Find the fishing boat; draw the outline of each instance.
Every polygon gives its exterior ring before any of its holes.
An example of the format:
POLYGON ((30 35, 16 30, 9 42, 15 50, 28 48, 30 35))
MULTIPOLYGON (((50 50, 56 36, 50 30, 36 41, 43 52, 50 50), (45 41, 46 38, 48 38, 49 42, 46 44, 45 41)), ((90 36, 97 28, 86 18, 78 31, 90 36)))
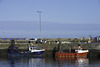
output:
POLYGON ((37 46, 29 45, 29 50, 27 51, 20 51, 19 52, 18 47, 15 46, 15 43, 13 39, 11 42, 11 46, 9 46, 8 51, 8 56, 35 56, 33 57, 38 56, 42 56, 45 50, 46 49, 35 47, 37 46))
POLYGON ((89 50, 85 49, 81 49, 83 48, 79 46, 79 47, 74 48, 74 52, 67 52, 59 51, 55 53, 55 56, 58 57, 87 57, 89 50))
POLYGON ((83 48, 79 46, 80 47, 73 48, 75 49, 76 57, 86 57, 89 51, 90 50, 84 49, 83 48))

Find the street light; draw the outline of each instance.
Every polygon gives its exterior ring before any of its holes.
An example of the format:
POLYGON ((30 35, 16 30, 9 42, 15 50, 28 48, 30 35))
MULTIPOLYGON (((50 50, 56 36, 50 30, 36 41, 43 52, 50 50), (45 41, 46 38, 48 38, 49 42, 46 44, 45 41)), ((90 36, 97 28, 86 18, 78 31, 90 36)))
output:
POLYGON ((41 37, 41 13, 43 12, 40 11, 36 11, 39 13, 39 17, 40 27, 40 39, 41 37))

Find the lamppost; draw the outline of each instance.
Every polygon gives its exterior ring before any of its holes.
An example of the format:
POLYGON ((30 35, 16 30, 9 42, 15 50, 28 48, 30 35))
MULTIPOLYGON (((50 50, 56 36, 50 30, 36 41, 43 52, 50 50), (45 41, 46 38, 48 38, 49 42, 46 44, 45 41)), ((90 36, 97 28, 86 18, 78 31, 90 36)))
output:
POLYGON ((40 27, 40 39, 41 37, 41 13, 43 12, 40 11, 36 11, 39 13, 39 17, 40 27))

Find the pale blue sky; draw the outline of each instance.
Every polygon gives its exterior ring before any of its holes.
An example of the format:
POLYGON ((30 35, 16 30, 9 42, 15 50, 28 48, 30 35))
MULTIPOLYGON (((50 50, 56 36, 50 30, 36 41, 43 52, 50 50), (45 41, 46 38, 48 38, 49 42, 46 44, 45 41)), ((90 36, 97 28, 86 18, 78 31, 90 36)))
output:
POLYGON ((99 20, 100 16, 100 0, 0 0, 0 21, 38 21, 38 15, 37 11, 39 10, 43 12, 42 15, 42 21, 50 22, 69 23, 99 23, 100 19, 99 20))
MULTIPOLYGON (((11 33, 12 31, 16 31, 27 32, 33 31, 33 33, 37 31, 39 35, 39 13, 38 15, 37 11, 42 11, 41 17, 42 19, 42 31, 46 31, 44 32, 42 32, 42 34, 47 33, 45 34, 49 33, 50 35, 49 31, 58 31, 59 31, 61 35, 66 34, 62 32, 62 34, 61 31, 67 32, 68 31, 92 31, 87 33, 90 33, 88 34, 95 33, 93 35, 98 33, 100 29, 99 30, 100 24, 100 0, 0 0, 0 26, 1 34, 3 34, 3 32, 9 31, 11 33), (94 33, 93 31, 98 31, 94 33)), ((57 32, 56 33, 52 33, 55 34, 59 32, 57 32)), ((82 33, 84 32, 80 32, 80 34, 82 33)))

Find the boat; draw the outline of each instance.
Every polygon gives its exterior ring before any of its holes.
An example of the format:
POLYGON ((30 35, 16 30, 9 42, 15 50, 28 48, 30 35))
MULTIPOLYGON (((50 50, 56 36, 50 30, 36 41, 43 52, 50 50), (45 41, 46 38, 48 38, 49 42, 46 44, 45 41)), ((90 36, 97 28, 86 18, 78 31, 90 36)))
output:
POLYGON ((27 51, 20 51, 17 49, 19 48, 15 46, 15 43, 13 39, 11 42, 11 46, 9 46, 8 51, 8 56, 32 56, 36 57, 39 56, 43 56, 43 54, 45 50, 46 49, 35 47, 37 46, 29 45, 29 50, 27 51))
POLYGON ((87 57, 89 50, 85 49, 81 49, 83 48, 79 46, 80 47, 75 47, 73 52, 69 52, 59 51, 55 53, 55 56, 58 57, 87 57))
POLYGON ((44 52, 46 50, 44 49, 36 47, 38 46, 29 45, 29 50, 31 53, 38 52, 44 52))
POLYGON ((86 57, 89 51, 90 50, 84 49, 83 48, 79 46, 79 47, 74 48, 76 53, 76 56, 79 57, 86 57))

